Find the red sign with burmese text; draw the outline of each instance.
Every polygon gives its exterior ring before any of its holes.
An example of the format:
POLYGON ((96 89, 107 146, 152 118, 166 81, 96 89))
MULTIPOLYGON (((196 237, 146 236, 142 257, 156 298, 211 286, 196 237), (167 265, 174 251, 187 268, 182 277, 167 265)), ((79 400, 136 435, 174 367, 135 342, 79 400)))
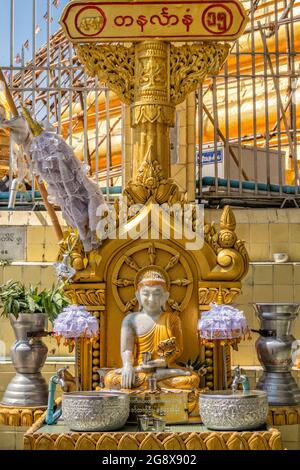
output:
POLYGON ((247 22, 247 16, 244 8, 238 0, 208 1, 201 0, 189 1, 111 1, 87 0, 74 0, 65 6, 60 22, 67 37, 74 43, 126 41, 139 41, 147 39, 167 39, 171 41, 208 40, 236 40, 243 32, 247 22))

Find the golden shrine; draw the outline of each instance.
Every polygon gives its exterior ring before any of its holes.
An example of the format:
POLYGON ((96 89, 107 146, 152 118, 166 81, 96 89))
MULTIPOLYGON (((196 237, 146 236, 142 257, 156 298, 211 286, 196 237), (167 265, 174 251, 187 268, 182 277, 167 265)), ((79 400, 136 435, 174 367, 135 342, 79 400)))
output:
MULTIPOLYGON (((248 269, 248 255, 243 243, 235 233, 235 218, 230 208, 226 207, 221 218, 219 231, 212 225, 204 223, 204 242, 201 249, 187 251, 188 235, 180 233, 181 225, 172 213, 166 226, 163 221, 162 207, 176 205, 182 208, 188 202, 185 194, 180 193, 175 181, 170 178, 170 127, 175 126, 175 108, 210 74, 217 74, 228 56, 230 44, 216 41, 233 40, 241 34, 247 22, 246 14, 239 2, 233 2, 234 8, 229 13, 226 5, 194 1, 175 6, 175 2, 146 2, 143 6, 143 15, 138 15, 140 7, 130 2, 118 2, 116 9, 108 3, 93 1, 70 2, 65 8, 61 21, 65 34, 76 46, 77 53, 88 74, 105 82, 131 110, 132 142, 132 176, 123 193, 126 198, 126 210, 140 203, 143 207, 120 226, 122 206, 117 201, 115 209, 122 236, 104 241, 99 249, 86 254, 75 233, 67 233, 60 245, 61 255, 69 253, 76 274, 67 292, 74 303, 86 306, 99 319, 100 331, 99 341, 93 345, 82 343, 79 351, 80 379, 83 390, 96 389, 99 385, 98 368, 120 368, 120 331, 124 316, 133 311, 137 305, 135 294, 136 280, 143 268, 149 266, 164 271, 170 290, 168 308, 181 318, 183 337, 182 361, 195 358, 199 353, 209 362, 209 370, 204 385, 209 388, 221 388, 230 382, 230 353, 227 349, 227 365, 218 348, 201 348, 196 334, 199 312, 207 310, 211 302, 216 301, 220 286, 225 303, 230 303, 241 292, 241 281, 248 269), (102 43, 116 40, 133 42, 129 46, 102 43), (206 41, 176 46, 169 41, 206 41), (141 237, 134 239, 128 235, 134 231, 139 232, 141 237), (153 211, 156 216, 154 225, 156 235, 153 239, 153 211), (228 376, 224 379, 224 370, 228 376)), ((192 210, 192 227, 196 225, 197 213, 192 210)))
MULTIPOLYGON (((57 135, 69 140, 75 155, 90 166, 90 183, 106 180, 106 207, 97 230, 99 241, 97 249, 87 248, 85 237, 66 218, 69 228, 65 234, 50 216, 59 239, 59 262, 55 266, 75 273, 66 291, 75 313, 78 304, 99 329, 99 337, 92 336, 92 340, 72 338, 63 345, 76 344, 75 379, 64 369, 59 369, 51 379, 58 379, 64 395, 53 407, 39 406, 12 406, 4 401, 0 405, 0 426, 31 426, 24 439, 24 450, 282 450, 281 433, 290 435, 299 429, 300 409, 293 396, 283 403, 284 393, 300 397, 291 380, 283 391, 270 380, 268 418, 253 427, 239 427, 235 418, 233 427, 221 427, 222 408, 238 410, 227 402, 218 408, 217 399, 236 396, 258 398, 265 375, 254 365, 253 344, 241 347, 232 362, 248 368, 248 390, 239 366, 231 373, 231 346, 235 349, 242 335, 235 337, 232 342, 204 335, 203 321, 231 309, 243 314, 230 306, 240 294, 249 266, 248 252, 238 232, 250 240, 251 266, 240 306, 268 299, 278 302, 288 297, 298 302, 295 288, 284 289, 288 275, 297 283, 296 266, 254 266, 269 263, 278 237, 266 226, 270 236, 256 237, 256 223, 265 224, 263 210, 258 223, 252 211, 248 222, 237 230, 234 212, 227 205, 217 223, 209 223, 195 201, 195 179, 199 178, 198 194, 205 198, 201 183, 201 150, 198 177, 192 169, 195 148, 208 140, 218 146, 218 134, 225 146, 234 137, 221 132, 224 126, 239 127, 237 133, 243 142, 258 136, 258 128, 250 130, 260 123, 264 131, 270 127, 276 106, 285 104, 280 98, 280 88, 265 90, 271 79, 273 47, 279 53, 278 43, 291 33, 281 22, 276 31, 270 15, 262 31, 256 2, 250 2, 251 10, 245 11, 239 0, 194 0, 181 2, 153 0, 70 0, 64 10, 52 48, 62 47, 61 38, 72 43, 66 59, 59 50, 60 63, 73 62, 74 68, 63 67, 76 99, 62 113, 57 135), (109 406, 105 407, 105 396, 116 397, 129 397, 130 409, 127 423, 105 430, 102 425, 87 427, 81 397, 93 408, 93 398, 104 398, 95 412, 110 420, 109 406), (220 420, 215 427, 205 424, 204 397, 215 397, 214 418, 220 420), (242 91, 242 99, 232 100, 234 86, 222 101, 222 92, 231 80, 231 72, 236 66, 238 92, 242 91), (250 58, 254 85, 252 102, 245 67, 248 54, 250 58), (73 405, 73 425, 67 419, 67 396, 71 401, 73 390, 79 406, 73 405), (250 116, 240 123, 246 100, 253 103, 253 127, 250 116), (212 74, 212 107, 207 105, 205 89, 212 74), (113 138, 118 140, 117 150, 112 151, 111 134, 116 122, 122 124, 113 138), (266 246, 269 253, 256 256, 252 243, 266 246), (124 170, 119 166, 113 181, 108 171, 124 158, 124 170), (107 125, 99 142, 99 110, 107 125), (267 80, 254 89, 263 64, 267 80), (268 124, 261 118, 269 103, 271 111, 268 124), (143 421, 150 416, 152 425, 143 429, 143 421), (204 374, 193 365, 205 362, 204 374), (122 178, 123 195, 116 200, 120 184, 122 178), (79 133, 74 145, 71 128, 79 133), (73 69, 77 70, 81 79, 75 79, 73 69), (186 150, 186 159, 181 158, 182 147, 186 150), (276 388, 277 402, 270 396, 276 388), (177 166, 181 165, 184 174, 178 174, 177 166), (54 419, 48 421, 49 407, 54 419), (250 16, 251 27, 244 29, 250 16), (233 46, 243 33, 243 40, 233 46), (192 135, 198 127, 198 138, 192 135)), ((271 343, 274 331, 264 329, 265 311, 259 311, 261 347, 271 343)), ((294 241, 299 250, 297 226, 280 237, 281 242, 294 241)), ((9 130, 0 132, 4 148, 1 171, 8 165, 5 161, 9 140, 9 130)), ((55 215, 49 182, 45 179, 43 195, 55 215)), ((11 93, 24 78, 23 68, 10 84, 11 93)), ((296 304, 286 304, 284 314, 296 316, 296 304)), ((259 138, 270 144, 277 138, 273 130, 270 136, 262 133, 259 138)), ((266 304, 278 313, 283 304, 266 304)), ((239 408, 238 414, 246 420, 250 413, 239 408)), ((236 222, 244 224, 244 213, 238 212, 236 222)), ((273 347, 270 360, 275 364, 277 351, 273 347)), ((57 83, 63 83, 59 64, 57 83)), ((39 137, 44 131, 40 125, 34 137, 39 137)), ((254 319, 245 307, 250 325, 254 319)), ((31 67, 25 65, 25 74, 31 74, 31 67)), ((40 239, 46 247, 50 237, 40 239)), ((73 186, 80 192, 74 175, 73 186)), ((294 29, 292 6, 289 11, 294 29)), ((21 100, 21 91, 13 97, 21 100)), ((276 5, 275 19, 280 11, 276 5)), ((258 414, 264 407, 256 406, 258 414)), ((26 107, 32 106, 28 97, 26 107)))

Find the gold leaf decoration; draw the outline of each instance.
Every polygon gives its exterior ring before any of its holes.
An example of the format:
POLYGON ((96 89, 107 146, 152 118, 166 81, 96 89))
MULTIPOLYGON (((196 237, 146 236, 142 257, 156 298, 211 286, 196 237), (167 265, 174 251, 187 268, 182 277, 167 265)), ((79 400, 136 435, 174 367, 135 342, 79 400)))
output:
POLYGON ((205 444, 208 450, 226 450, 226 445, 220 434, 215 432, 212 432, 205 440, 205 444))
POLYGON ((177 105, 183 101, 187 94, 197 89, 199 83, 203 81, 208 74, 217 74, 228 56, 230 49, 230 44, 225 44, 216 43, 212 44, 197 44, 178 46, 170 45, 170 90, 171 102, 177 105))
POLYGON ((126 313, 133 310, 137 304, 137 300, 138 299, 134 298, 130 300, 125 304, 124 309, 124 313, 126 313))
POLYGON ((225 206, 220 220, 220 226, 221 230, 226 230, 234 232, 236 227, 236 221, 235 216, 230 206, 225 206))
POLYGON ((277 430, 272 429, 272 434, 269 441, 269 446, 271 450, 283 450, 282 440, 281 433, 277 430))
POLYGON ((111 282, 113 282, 113 284, 119 287, 126 287, 134 285, 134 280, 126 279, 115 279, 111 282))
POLYGON ((269 450, 269 448, 268 444, 266 440, 262 435, 258 433, 253 433, 255 434, 251 436, 248 442, 249 448, 252 450, 269 450))
POLYGON ((10 410, 8 414, 8 426, 20 426, 20 414, 18 410, 17 409, 15 410, 10 410))
POLYGON ((138 450, 139 448, 139 444, 135 438, 133 436, 129 435, 125 435, 121 437, 121 438, 118 445, 118 450, 138 450))
POLYGON ((191 451, 198 450, 206 450, 206 447, 204 442, 201 437, 197 434, 196 433, 192 433, 187 439, 185 442, 186 449, 191 451))
POLYGON ((69 435, 61 434, 57 439, 55 443, 55 449, 58 450, 74 450, 75 448, 75 444, 71 436, 69 435))
POLYGON ((137 183, 146 188, 152 190, 156 189, 159 185, 159 184, 164 178, 162 172, 162 168, 158 161, 153 158, 153 147, 151 144, 140 167, 137 174, 136 181, 137 183))
POLYGON ((180 254, 176 254, 176 255, 171 257, 169 261, 165 267, 165 271, 167 271, 172 268, 177 264, 178 264, 180 258, 180 254))
POLYGON ((184 443, 180 437, 176 435, 172 434, 171 436, 166 438, 163 442, 163 447, 167 450, 184 450, 185 448, 184 443))
MULTIPOLYGON (((219 289, 217 288, 200 287, 199 290, 199 304, 202 305, 209 305, 213 302, 217 302, 217 300, 219 289)), ((235 298, 237 296, 241 293, 241 289, 239 288, 231 287, 233 288, 222 288, 222 295, 225 304, 231 304, 235 298)))
POLYGON ((7 423, 8 410, 3 408, 1 409, 0 410, 0 425, 6 425, 7 423))
POLYGON ((32 410, 28 409, 25 409, 21 411, 21 415, 20 424, 21 426, 28 427, 32 426, 33 422, 33 415, 32 410))
POLYGON ((242 437, 241 437, 239 433, 233 433, 235 434, 231 435, 226 444, 229 450, 247 450, 250 448, 249 447, 246 440, 242 437))
POLYGON ((156 252, 155 245, 153 244, 151 244, 148 249, 148 253, 150 264, 153 265, 155 264, 156 256, 156 252))
POLYGON ((173 310, 177 312, 181 312, 182 308, 181 307, 174 299, 170 298, 168 299, 168 303, 173 310))
POLYGON ((148 436, 144 439, 140 445, 140 450, 163 450, 164 447, 162 445, 156 437, 152 434, 148 434, 148 436))
POLYGON ((129 257, 130 256, 125 256, 124 259, 125 263, 131 268, 136 271, 139 271, 140 269, 140 268, 133 258, 129 257))
POLYGON ((49 434, 41 434, 43 435, 39 436, 35 442, 34 450, 54 450, 55 446, 54 447, 54 443, 49 434))
POLYGON ((91 436, 82 434, 78 439, 75 446, 75 450, 94 450, 96 449, 96 445, 94 440, 91 436))
POLYGON ((98 77, 100 82, 106 82, 110 89, 116 93, 122 100, 125 104, 131 104, 134 98, 134 81, 135 59, 135 48, 119 45, 100 45, 87 44, 77 46, 76 50, 79 59, 83 64, 87 74, 93 77, 98 77))
POLYGON ((28 451, 34 450, 34 444, 35 442, 33 436, 30 436, 25 434, 24 436, 23 443, 23 450, 28 451))
POLYGON ((188 279, 177 279, 170 282, 172 283, 170 284, 178 286, 183 286, 183 287, 188 285, 192 283, 192 281, 188 279))
POLYGON ((117 439, 106 434, 104 434, 98 441, 97 443, 96 450, 117 450, 118 446, 118 442, 117 439))

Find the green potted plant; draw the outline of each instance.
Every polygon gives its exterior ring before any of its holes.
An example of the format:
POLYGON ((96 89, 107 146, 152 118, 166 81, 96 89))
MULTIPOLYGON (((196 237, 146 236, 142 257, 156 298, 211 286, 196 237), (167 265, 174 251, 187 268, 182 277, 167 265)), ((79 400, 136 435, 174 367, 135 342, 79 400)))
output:
POLYGON ((0 286, 0 316, 9 319, 16 336, 16 340, 11 349, 12 361, 17 372, 16 376, 12 379, 7 388, 2 401, 2 405, 20 407, 47 406, 48 388, 46 382, 40 372, 46 360, 48 349, 40 338, 45 335, 45 329, 48 319, 52 322, 64 307, 70 303, 64 294, 64 285, 60 284, 48 289, 41 290, 31 285, 27 288, 20 282, 10 281, 0 286))

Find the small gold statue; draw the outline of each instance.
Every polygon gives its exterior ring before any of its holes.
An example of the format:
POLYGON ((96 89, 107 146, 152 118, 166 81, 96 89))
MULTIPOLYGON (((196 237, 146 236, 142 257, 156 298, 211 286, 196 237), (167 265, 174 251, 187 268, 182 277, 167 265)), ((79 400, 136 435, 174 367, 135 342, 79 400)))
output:
POLYGON ((148 386, 147 382, 150 377, 155 377, 159 389, 179 389, 192 390, 198 388, 200 379, 197 373, 177 365, 175 360, 181 356, 183 349, 182 331, 180 319, 177 314, 170 311, 163 311, 169 296, 167 285, 167 280, 157 267, 142 269, 136 282, 137 288, 136 296, 141 307, 140 311, 128 314, 123 320, 121 332, 121 352, 123 367, 109 372, 105 377, 105 387, 112 389, 138 389, 145 390, 148 386))

